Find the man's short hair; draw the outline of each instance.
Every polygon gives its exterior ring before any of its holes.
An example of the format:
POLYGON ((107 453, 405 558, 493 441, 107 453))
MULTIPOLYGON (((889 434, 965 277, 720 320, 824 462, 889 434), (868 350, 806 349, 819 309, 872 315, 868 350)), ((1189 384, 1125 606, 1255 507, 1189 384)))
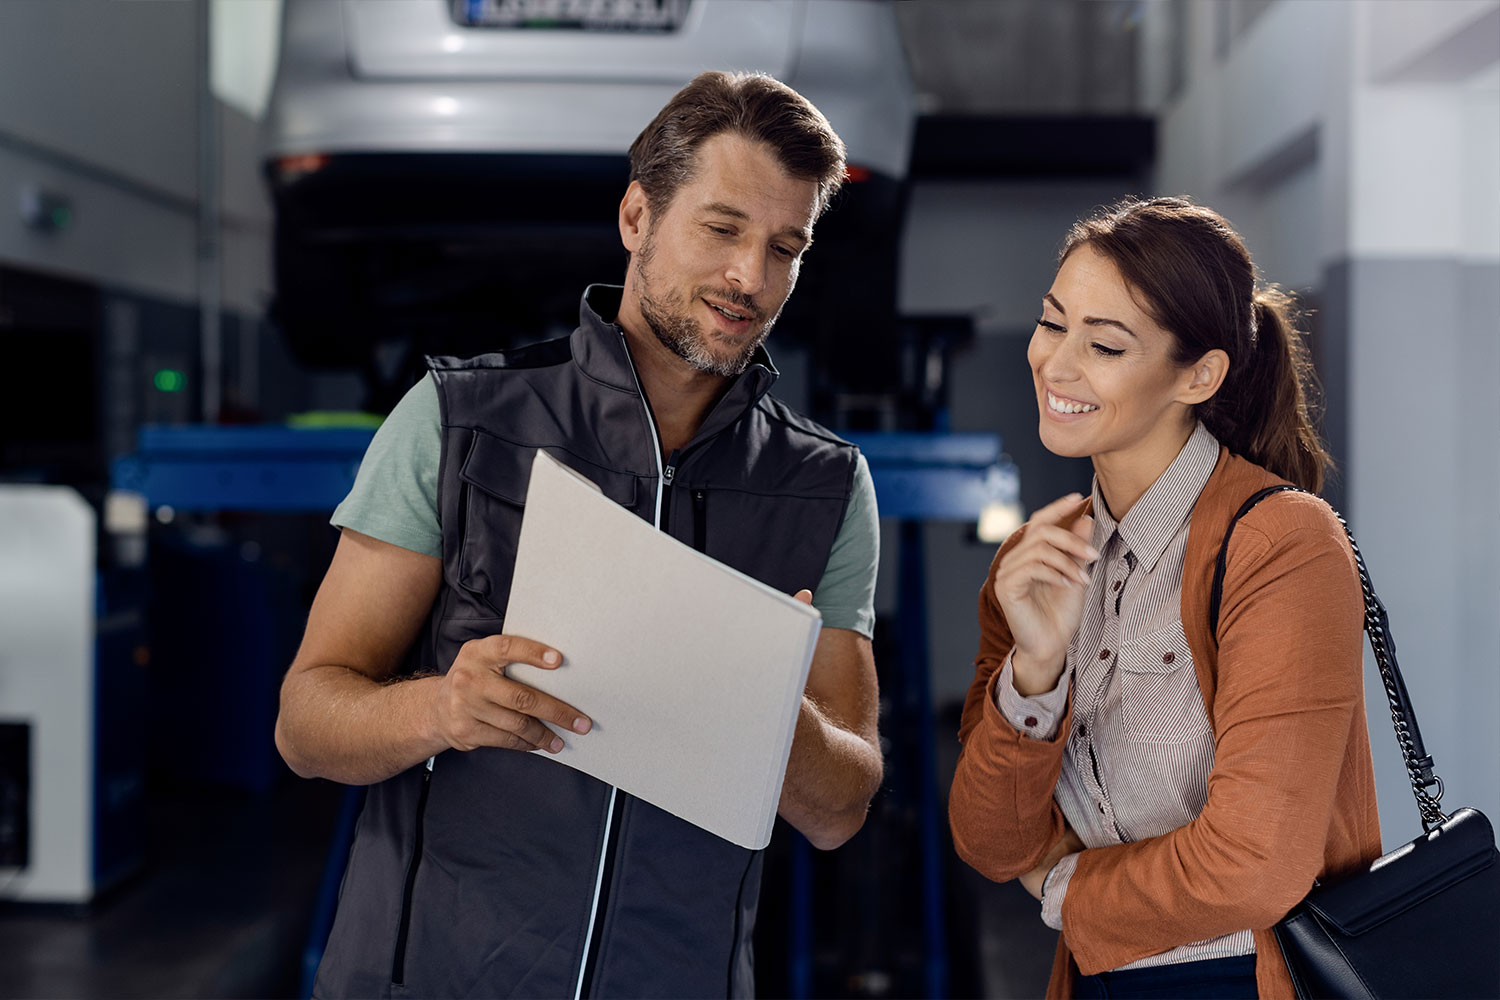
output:
POLYGON ((652 211, 664 211, 679 188, 690 179, 699 145, 720 133, 732 133, 768 146, 789 175, 818 183, 817 216, 823 213, 845 176, 845 145, 819 110, 790 87, 765 74, 710 71, 699 74, 670 100, 630 146, 631 179, 640 182, 652 211))

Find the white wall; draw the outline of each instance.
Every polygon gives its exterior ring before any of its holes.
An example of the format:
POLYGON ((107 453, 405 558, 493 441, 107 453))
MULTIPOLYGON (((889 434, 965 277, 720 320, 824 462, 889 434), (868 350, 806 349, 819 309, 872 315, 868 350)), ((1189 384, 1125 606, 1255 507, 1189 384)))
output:
POLYGON ((968 313, 976 315, 981 333, 1022 330, 1028 333, 1055 271, 1057 255, 1068 227, 1081 215, 1133 192, 1112 181, 1067 180, 1063 181, 933 181, 918 183, 912 192, 903 239, 898 304, 903 314, 968 313))
MULTIPOLYGON (((182 303, 197 300, 198 131, 197 126, 197 3, 120 3, 109 0, 6 0, 0 4, 0 261, 79 277, 182 303), (40 185, 71 200, 73 223, 61 232, 40 234, 24 227, 16 209, 22 187, 40 185)), ((270 287, 270 210, 258 173, 258 126, 243 111, 219 105, 225 307, 258 314, 270 287)))

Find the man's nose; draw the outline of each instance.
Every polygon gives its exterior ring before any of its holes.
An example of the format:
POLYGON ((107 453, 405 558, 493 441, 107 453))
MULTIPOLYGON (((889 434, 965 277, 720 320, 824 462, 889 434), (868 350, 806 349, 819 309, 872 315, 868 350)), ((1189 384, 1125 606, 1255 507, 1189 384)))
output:
POLYGON ((745 295, 752 296, 757 294, 765 287, 766 267, 764 255, 752 248, 747 247, 736 250, 725 273, 726 280, 745 295))

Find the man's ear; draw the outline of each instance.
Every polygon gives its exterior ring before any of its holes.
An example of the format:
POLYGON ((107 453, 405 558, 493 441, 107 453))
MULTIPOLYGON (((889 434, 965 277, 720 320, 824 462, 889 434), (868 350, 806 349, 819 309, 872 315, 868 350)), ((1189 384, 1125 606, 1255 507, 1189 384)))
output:
POLYGON ((623 246, 629 252, 633 254, 637 252, 644 241, 650 220, 650 211, 645 192, 638 181, 631 181, 619 206, 618 224, 623 246))
POLYGON ((1200 404, 1212 398, 1222 385, 1229 371, 1230 360, 1226 352, 1220 349, 1215 349, 1206 353, 1190 366, 1185 377, 1182 389, 1177 400, 1190 405, 1200 404))

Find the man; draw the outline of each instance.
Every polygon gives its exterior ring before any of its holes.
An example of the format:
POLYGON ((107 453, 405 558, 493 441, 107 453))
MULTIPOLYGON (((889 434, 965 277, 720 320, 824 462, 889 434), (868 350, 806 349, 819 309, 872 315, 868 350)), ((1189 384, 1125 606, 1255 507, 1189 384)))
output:
MULTIPOLYGON (((820 607, 824 619, 796 729, 778 812, 820 848, 834 848, 858 831, 881 776, 875 672, 870 644, 877 525, 869 472, 855 449, 765 394, 776 374, 761 344, 793 287, 816 220, 844 176, 843 145, 821 114, 792 90, 766 76, 704 73, 679 92, 631 146, 632 179, 619 208, 619 231, 630 256, 623 288, 590 287, 571 337, 465 361, 431 359, 432 377, 415 386, 375 437, 351 495, 333 515, 343 534, 283 688, 276 743, 297 774, 371 785, 315 991, 324 996, 751 996, 750 944, 762 858, 549 758, 568 740, 589 740, 588 705, 570 706, 505 676, 511 662, 567 670, 566 652, 502 632, 531 458, 540 447, 598 483, 606 494, 688 545, 820 607)), ((693 754, 663 731, 662 754, 693 754)), ((662 635, 661 656, 672 657, 672 636, 662 635)))

